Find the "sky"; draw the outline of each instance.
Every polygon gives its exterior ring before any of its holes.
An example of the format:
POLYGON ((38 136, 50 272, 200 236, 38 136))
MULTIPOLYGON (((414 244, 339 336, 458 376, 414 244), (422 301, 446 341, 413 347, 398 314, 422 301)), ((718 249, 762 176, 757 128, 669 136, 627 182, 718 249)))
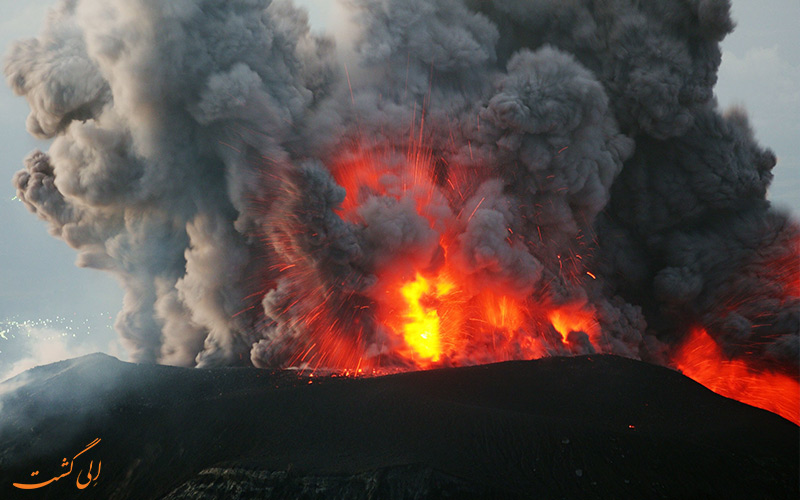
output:
MULTIPOLYGON (((6 236, 0 242, 0 343, 0 380, 36 365, 98 351, 128 359, 113 330, 114 318, 122 303, 122 291, 110 275, 94 270, 77 268, 74 264, 76 254, 64 242, 49 236, 46 225, 16 200, 11 178, 22 166, 23 157, 35 149, 47 150, 49 143, 32 138, 25 130, 27 103, 3 84, 0 89, 0 224, 6 236)), ((722 108, 741 107, 747 111, 760 142, 773 150, 778 158, 774 181, 768 197, 777 205, 800 215, 800 83, 800 34, 795 27, 800 15, 800 3, 796 0, 733 0, 733 15, 738 27, 722 44, 724 54, 715 93, 722 108)), ((23 2, 0 0, 0 48, 4 54, 13 40, 36 36, 52 0, 30 0, 23 2)), ((294 0, 297 4, 308 7, 313 30, 331 31, 343 17, 333 0, 294 0)))

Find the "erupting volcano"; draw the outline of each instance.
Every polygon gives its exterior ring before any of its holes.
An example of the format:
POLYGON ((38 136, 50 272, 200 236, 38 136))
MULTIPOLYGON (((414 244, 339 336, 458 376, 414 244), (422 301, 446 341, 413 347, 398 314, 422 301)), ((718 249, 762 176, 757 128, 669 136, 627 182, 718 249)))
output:
POLYGON ((799 422, 800 302, 798 223, 765 199, 776 155, 758 145, 742 110, 720 111, 712 93, 721 56, 719 43, 733 28, 728 0, 651 2, 615 1, 355 0, 348 3, 352 22, 328 36, 310 31, 306 13, 284 0, 201 0, 182 2, 64 0, 51 12, 40 37, 15 43, 5 65, 6 82, 32 106, 27 129, 37 137, 54 139, 48 153, 34 152, 14 179, 18 197, 79 253, 78 264, 114 273, 127 291, 116 327, 135 361, 202 367, 233 365, 374 374, 576 354, 609 353, 674 367, 721 393, 777 412, 799 422), (729 382, 715 381, 708 371, 728 373, 729 382))
MULTIPOLYGON (((317 317, 324 317, 321 330, 285 353, 290 365, 377 373, 395 368, 413 369, 474 364, 517 359, 533 359, 548 355, 596 351, 591 341, 601 345, 603 336, 591 305, 583 299, 556 305, 547 293, 548 282, 537 291, 528 284, 519 285, 503 268, 526 260, 535 264, 535 252, 543 243, 542 228, 536 227, 537 241, 527 240, 511 216, 510 200, 504 198, 502 179, 488 177, 490 169, 467 170, 456 165, 438 166, 430 150, 412 140, 407 151, 394 157, 386 151, 370 152, 359 146, 332 165, 333 180, 344 189, 344 197, 333 209, 335 213, 360 231, 374 230, 377 211, 390 210, 373 241, 377 244, 409 238, 372 265, 371 283, 344 301, 322 301, 299 320, 312 325, 317 317), (352 302, 353 315, 342 317, 339 310, 352 302), (350 345, 332 352, 326 347, 318 347, 323 336, 323 345, 350 345), (471 240, 477 233, 484 238, 478 247, 471 240), (366 339, 380 339, 380 345, 370 345, 366 339), (417 225, 410 239, 407 227, 417 225)), ((580 286, 581 280, 594 279, 591 272, 583 270, 581 254, 573 253, 569 259, 557 255, 560 273, 549 278, 580 286)), ((273 266, 294 283, 316 273, 313 261, 292 258, 273 266)), ((573 248, 582 248, 583 233, 577 233, 573 248)), ((281 244, 291 247, 293 240, 284 238, 281 244)), ((319 290, 321 297, 330 296, 330 290, 319 290)), ((301 255, 300 249, 287 254, 301 255)), ((289 189, 289 197, 298 191, 289 189)))
MULTIPOLYGON (((596 317, 596 309, 587 299, 558 304, 548 298, 546 282, 540 290, 521 294, 513 283, 474 275, 475 265, 464 258, 468 227, 475 216, 484 217, 483 204, 501 197, 502 179, 484 178, 486 170, 467 171, 457 165, 437 166, 430 150, 411 139, 407 151, 394 158, 384 149, 375 154, 359 146, 344 156, 348 159, 333 162, 332 175, 337 185, 344 188, 344 198, 333 208, 336 215, 365 231, 378 199, 388 206, 402 205, 406 217, 416 217, 421 231, 427 231, 434 250, 410 255, 404 248, 374 266, 374 280, 357 299, 359 312, 332 328, 326 326, 337 321, 323 321, 325 327, 287 353, 289 364, 313 371, 322 368, 356 374, 378 374, 401 370, 468 365, 576 353, 613 352, 596 317), (382 343, 376 348, 364 339, 380 337, 382 343), (353 329, 360 329, 357 338, 352 336, 353 329), (331 352, 327 345, 339 346, 331 352)), ((669 364, 720 394, 778 413, 793 422, 800 423, 800 384, 791 375, 776 373, 770 367, 728 358, 704 329, 695 329, 672 350, 669 364)), ((499 218, 492 221, 505 250, 519 249, 533 256, 543 240, 541 228, 537 228, 538 241, 521 239, 522 229, 499 218)), ((798 296, 797 276, 790 265, 797 248, 791 249, 765 269, 781 287, 782 298, 798 296)), ((559 254, 559 275, 550 278, 579 287, 598 277, 584 268, 581 255, 573 252, 567 270, 559 254)), ((325 305, 311 310, 312 315, 335 319, 339 312, 323 301, 325 305)), ((281 271, 314 273, 313 265, 298 269, 298 261, 282 262, 281 271)), ((582 244, 583 232, 576 233, 573 247, 592 254, 596 245, 582 244)), ((488 248, 482 255, 483 260, 498 269, 496 248, 488 248)), ((391 224, 382 238, 398 238, 403 226, 391 224)))

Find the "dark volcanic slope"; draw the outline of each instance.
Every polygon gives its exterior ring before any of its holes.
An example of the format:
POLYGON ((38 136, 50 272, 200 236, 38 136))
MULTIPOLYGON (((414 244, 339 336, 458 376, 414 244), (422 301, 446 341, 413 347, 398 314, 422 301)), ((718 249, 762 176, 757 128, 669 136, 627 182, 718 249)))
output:
POLYGON ((720 397, 674 371, 631 360, 608 356, 560 358, 414 373, 368 379, 302 378, 294 374, 236 368, 205 370, 129 364, 103 355, 93 355, 34 369, 0 385, 0 477, 2 498, 288 498, 686 498, 797 498, 800 428, 778 416, 720 397), (28 492, 13 487, 11 483, 40 483, 59 474, 62 458, 71 459, 96 437, 102 441, 74 460, 74 471, 58 481, 28 492), (100 475, 82 491, 75 482, 87 483, 89 466, 96 468, 101 463, 100 475))

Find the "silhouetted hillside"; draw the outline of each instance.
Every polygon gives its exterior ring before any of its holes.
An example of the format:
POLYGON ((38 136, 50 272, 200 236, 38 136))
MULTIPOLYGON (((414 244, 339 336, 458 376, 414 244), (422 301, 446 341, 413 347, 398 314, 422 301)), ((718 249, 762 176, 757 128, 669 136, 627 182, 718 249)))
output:
POLYGON ((236 368, 206 370, 130 364, 98 354, 33 369, 0 385, 0 477, 2 498, 95 498, 112 499, 181 498, 713 498, 798 498, 800 428, 780 417, 719 396, 678 373, 665 368, 612 356, 556 358, 366 378, 302 377, 295 373, 236 368), (11 483, 40 484, 68 471, 64 457, 74 468, 58 480, 28 492, 11 483))

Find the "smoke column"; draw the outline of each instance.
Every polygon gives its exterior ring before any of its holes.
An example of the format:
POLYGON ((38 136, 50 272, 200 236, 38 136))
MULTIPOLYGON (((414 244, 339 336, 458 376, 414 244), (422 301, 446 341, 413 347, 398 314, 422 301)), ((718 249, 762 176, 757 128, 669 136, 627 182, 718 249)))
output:
POLYGON ((14 44, 5 63, 7 83, 30 103, 29 133, 54 140, 48 153, 33 153, 13 179, 20 199, 78 254, 78 265, 113 272, 127 292, 115 325, 134 360, 191 366, 246 364, 268 367, 311 365, 320 367, 395 366, 451 365, 569 353, 608 352, 665 364, 693 328, 703 327, 727 356, 796 376, 800 354, 799 228, 765 199, 776 156, 756 143, 743 111, 720 112, 713 96, 722 40, 733 28, 727 0, 662 1, 516 0, 348 0, 357 32, 353 54, 339 55, 334 37, 311 34, 306 13, 284 0, 64 0, 51 10, 39 37, 14 44), (410 337, 398 336, 396 294, 438 311, 440 321, 470 332, 467 339, 445 332, 435 354, 412 349, 410 337), (470 323, 471 313, 487 302, 500 316, 482 312, 487 328, 470 323))

